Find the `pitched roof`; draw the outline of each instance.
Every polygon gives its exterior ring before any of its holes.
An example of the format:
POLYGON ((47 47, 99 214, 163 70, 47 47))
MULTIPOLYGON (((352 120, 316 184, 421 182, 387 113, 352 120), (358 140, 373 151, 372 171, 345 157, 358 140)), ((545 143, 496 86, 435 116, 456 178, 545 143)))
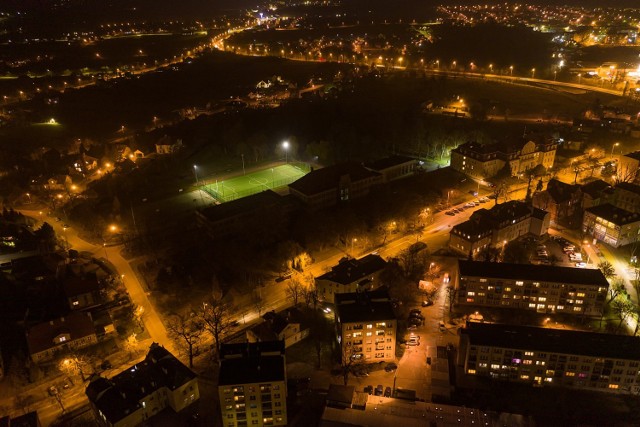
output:
POLYGON ((640 195, 640 185, 634 184, 633 183, 621 182, 615 186, 615 189, 620 189, 640 195))
POLYGON ((589 212, 597 217, 601 218, 620 226, 640 221, 640 214, 631 212, 617 207, 611 204, 607 203, 601 205, 595 206, 585 209, 585 212, 589 212))
POLYGON ((371 254, 359 259, 351 259, 334 266, 330 272, 328 272, 317 278, 319 280, 327 280, 346 285, 360 280, 385 268, 387 263, 380 256, 372 254, 371 254))
POLYGON ((301 193, 308 195, 317 194, 329 190, 337 188, 343 176, 348 176, 351 182, 355 182, 380 176, 379 172, 370 171, 360 164, 353 162, 347 162, 314 170, 289 185, 289 187, 301 193))
POLYGON ((69 334, 70 338, 67 342, 83 338, 95 334, 95 329, 90 314, 81 312, 71 312, 67 316, 37 324, 28 329, 27 334, 27 342, 30 354, 32 355, 46 350, 55 347, 54 338, 62 334, 69 334))
POLYGON ((86 390, 86 394, 93 403, 105 416, 110 423, 114 424, 140 408, 140 401, 155 391, 163 387, 174 390, 194 379, 196 375, 163 347, 154 342, 143 361, 125 370, 111 379, 100 377, 93 379, 86 390))
POLYGON ((593 198, 599 197, 601 192, 612 187, 608 183, 602 180, 598 179, 598 180, 593 181, 583 185, 581 187, 582 192, 589 195, 593 198))
POLYGON ((636 151, 634 152, 628 153, 623 156, 628 157, 636 160, 640 160, 640 151, 636 151))
POLYGON ((335 308, 339 321, 343 323, 390 320, 396 318, 393 308, 392 303, 386 290, 380 288, 380 290, 355 293, 349 293, 335 294, 335 308))
POLYGON ((67 297, 77 296, 78 295, 95 292, 99 290, 99 284, 95 276, 90 276, 83 278, 69 275, 64 278, 63 285, 64 292, 67 297))
POLYGON ((365 163, 365 167, 375 171, 381 171, 386 169, 392 167, 400 165, 407 163, 417 163, 417 160, 407 156, 395 155, 365 163))
POLYGON ((218 385, 248 384, 252 383, 282 381, 286 380, 285 371, 284 342, 282 341, 270 342, 250 343, 231 345, 223 345, 221 351, 223 358, 220 362, 219 380, 218 385))
POLYGON ((498 263, 476 261, 458 260, 458 265, 460 277, 478 277, 502 279, 523 280, 546 282, 556 282, 568 284, 585 285, 590 285, 608 288, 609 285, 603 273, 598 269, 588 269, 541 265, 498 263))
POLYGON ((469 322, 460 334, 469 336, 470 345, 488 346, 574 355, 631 360, 640 360, 640 341, 637 337, 589 332, 511 325, 469 322))
POLYGON ((534 207, 532 211, 532 217, 540 220, 544 220, 546 216, 550 215, 549 214, 547 211, 537 208, 534 207))
POLYGON ((548 181, 546 192, 551 196, 554 201, 558 204, 571 200, 576 191, 580 190, 580 186, 565 183, 556 179, 552 179, 548 181))

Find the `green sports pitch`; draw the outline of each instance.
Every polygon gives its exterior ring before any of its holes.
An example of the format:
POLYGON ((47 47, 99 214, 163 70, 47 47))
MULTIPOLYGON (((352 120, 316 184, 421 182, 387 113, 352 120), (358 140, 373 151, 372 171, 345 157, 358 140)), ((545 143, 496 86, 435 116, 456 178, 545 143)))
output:
POLYGON ((295 181, 305 175, 309 172, 309 166, 304 163, 291 163, 269 168, 247 174, 213 182, 210 181, 200 187, 205 191, 220 202, 226 202, 245 197, 267 190, 271 190, 283 187, 295 181))

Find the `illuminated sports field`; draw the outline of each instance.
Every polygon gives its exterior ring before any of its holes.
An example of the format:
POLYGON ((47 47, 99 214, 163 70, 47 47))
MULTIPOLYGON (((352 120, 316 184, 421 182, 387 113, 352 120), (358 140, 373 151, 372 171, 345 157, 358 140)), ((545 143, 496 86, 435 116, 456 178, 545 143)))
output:
POLYGON ((225 202, 241 198, 267 190, 283 187, 295 181, 310 172, 307 164, 301 163, 290 163, 253 172, 248 174, 235 177, 222 181, 210 182, 202 186, 202 189, 220 202, 225 202))

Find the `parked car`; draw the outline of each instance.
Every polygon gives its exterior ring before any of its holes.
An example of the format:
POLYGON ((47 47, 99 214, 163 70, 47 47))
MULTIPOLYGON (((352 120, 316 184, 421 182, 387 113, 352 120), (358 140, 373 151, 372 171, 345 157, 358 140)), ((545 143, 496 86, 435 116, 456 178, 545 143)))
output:
POLYGON ((391 387, 387 386, 384 391, 384 397, 390 398, 391 396, 391 387))
POLYGON ((385 366, 385 371, 388 372, 392 372, 396 370, 397 369, 397 365, 394 363, 388 363, 386 367, 385 366))
POLYGON ((447 211, 446 213, 445 211, 445 214, 451 216, 455 216, 455 213, 451 211, 447 211))
POLYGON ((413 331, 417 329, 417 325, 415 324, 410 324, 407 328, 408 330, 413 331))
POLYGON ((577 266, 575 267, 582 268, 586 268, 587 266, 588 265, 584 262, 579 262, 575 264, 577 266))
POLYGON ((450 282, 450 278, 449 273, 444 273, 443 279, 443 283, 445 283, 445 284, 450 282))
POLYGON ((50 396, 54 396, 58 394, 58 391, 56 387, 55 386, 51 386, 48 388, 48 392, 50 396))
POLYGON ((375 395, 377 396, 381 396, 383 395, 383 391, 384 389, 382 385, 377 385, 376 389, 375 390, 375 395))
POLYGON ((420 337, 418 336, 411 336, 407 344, 410 346, 419 346, 420 344, 420 337))
POLYGON ((422 307, 426 307, 430 306, 434 304, 433 301, 429 300, 426 300, 422 301, 422 307))
POLYGON ((364 387, 364 392, 370 394, 368 395, 372 395, 374 390, 373 386, 371 385, 367 385, 369 386, 364 387))
POLYGON ((411 309, 410 312, 412 314, 414 313, 421 314, 421 310, 419 309, 411 309))

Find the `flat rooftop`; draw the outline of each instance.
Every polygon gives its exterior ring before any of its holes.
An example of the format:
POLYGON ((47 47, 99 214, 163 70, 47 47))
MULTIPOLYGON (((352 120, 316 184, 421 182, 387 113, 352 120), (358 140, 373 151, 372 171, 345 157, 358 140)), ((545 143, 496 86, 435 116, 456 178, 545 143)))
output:
POLYGON ((599 269, 588 269, 541 265, 519 264, 459 260, 458 263, 460 278, 467 277, 473 277, 548 282, 552 282, 579 285, 588 285, 608 288, 609 284, 605 277, 599 269))
POLYGON ((469 322, 466 327, 461 330, 461 335, 468 335, 470 345, 486 346, 571 355, 577 355, 628 360, 640 360, 640 338, 630 336, 545 328, 525 326, 469 322))

